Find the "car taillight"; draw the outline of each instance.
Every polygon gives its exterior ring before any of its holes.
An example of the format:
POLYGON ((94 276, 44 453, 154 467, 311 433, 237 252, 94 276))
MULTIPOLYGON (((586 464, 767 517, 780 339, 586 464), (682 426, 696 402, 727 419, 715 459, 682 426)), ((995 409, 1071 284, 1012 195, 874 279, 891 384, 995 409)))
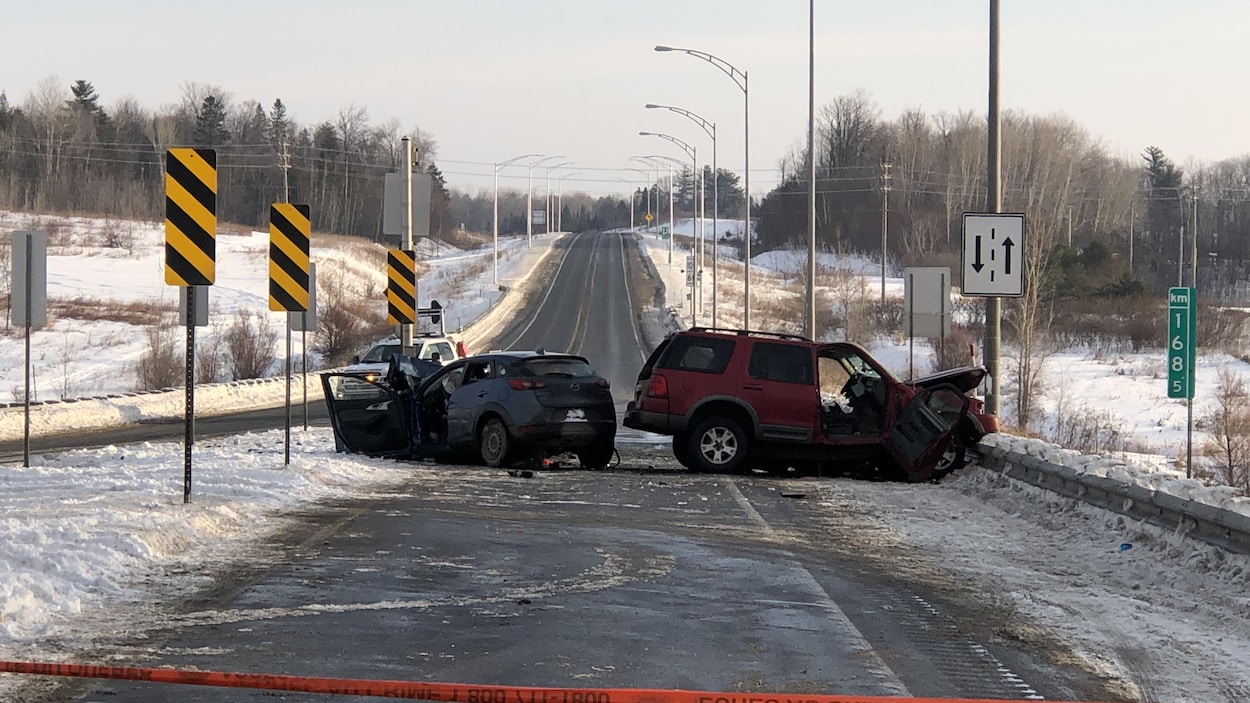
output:
POLYGON ((647 392, 647 396, 658 398, 667 398, 668 394, 667 379, 661 375, 653 375, 650 380, 647 392))
POLYGON ((510 388, 514 390, 532 390, 547 387, 547 381, 523 378, 513 378, 508 381, 510 388))
POLYGON ((610 383, 607 379, 603 378, 597 378, 595 382, 595 386, 605 389, 610 389, 610 383))

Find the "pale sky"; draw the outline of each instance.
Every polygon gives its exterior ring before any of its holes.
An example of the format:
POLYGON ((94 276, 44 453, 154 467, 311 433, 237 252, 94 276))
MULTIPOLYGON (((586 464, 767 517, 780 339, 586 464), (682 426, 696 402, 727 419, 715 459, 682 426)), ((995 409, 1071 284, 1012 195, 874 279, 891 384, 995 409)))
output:
MULTIPOLYGON (((531 153, 566 156, 564 188, 600 194, 630 190, 618 177, 642 184, 628 157, 658 153, 685 158, 676 146, 638 131, 666 132, 697 146, 701 163, 711 156, 710 140, 692 121, 671 112, 643 109, 647 102, 680 106, 718 124, 719 166, 741 172, 743 164, 743 93, 727 76, 694 56, 653 52, 656 43, 698 49, 722 58, 750 74, 752 191, 763 193, 777 181, 777 163, 790 147, 805 141, 808 104, 808 3, 801 0, 441 0, 269 1, 216 0, 210 3, 70 0, 10 3, 0 30, 0 87, 17 104, 45 77, 91 80, 107 105, 128 94, 150 108, 177 101, 186 80, 222 86, 235 100, 256 99, 267 107, 280 96, 298 121, 318 122, 351 105, 366 107, 374 125, 392 117, 430 133, 438 143, 438 160, 452 185, 472 190, 491 186, 492 163, 531 153)), ((1245 0, 1002 0, 1002 106, 1037 113, 1063 112, 1073 117, 1117 154, 1134 155, 1153 143, 1181 163, 1250 154, 1244 50, 1250 7, 1245 0)), ((969 109, 985 114, 987 86, 988 0, 816 0, 816 104, 862 87, 876 101, 887 119, 912 106, 931 113, 969 109)), ((516 167, 502 171, 501 186, 524 187, 526 170, 516 167)))

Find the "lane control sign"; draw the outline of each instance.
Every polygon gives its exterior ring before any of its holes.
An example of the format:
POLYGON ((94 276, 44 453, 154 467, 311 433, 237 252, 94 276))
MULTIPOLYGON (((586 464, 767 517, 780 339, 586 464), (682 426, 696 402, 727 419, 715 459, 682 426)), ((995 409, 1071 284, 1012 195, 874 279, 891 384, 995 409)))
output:
POLYGON ((1024 291, 1025 245, 1024 247, 1024 214, 963 213, 962 292, 963 296, 998 297, 1021 297, 1024 291))

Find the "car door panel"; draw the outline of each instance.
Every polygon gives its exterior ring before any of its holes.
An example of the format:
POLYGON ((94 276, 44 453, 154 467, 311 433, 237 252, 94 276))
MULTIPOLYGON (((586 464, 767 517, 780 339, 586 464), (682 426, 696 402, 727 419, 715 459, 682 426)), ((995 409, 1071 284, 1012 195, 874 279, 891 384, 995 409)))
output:
POLYGON ((889 452, 911 480, 924 480, 928 478, 941 455, 947 447, 960 419, 966 413, 969 398, 952 385, 941 385, 919 391, 906 405, 897 419, 890 427, 885 444, 889 452))
POLYGON ((364 373, 331 373, 322 375, 322 383, 338 450, 374 456, 396 457, 412 455, 416 451, 417 443, 410 403, 410 394, 367 380, 364 373))

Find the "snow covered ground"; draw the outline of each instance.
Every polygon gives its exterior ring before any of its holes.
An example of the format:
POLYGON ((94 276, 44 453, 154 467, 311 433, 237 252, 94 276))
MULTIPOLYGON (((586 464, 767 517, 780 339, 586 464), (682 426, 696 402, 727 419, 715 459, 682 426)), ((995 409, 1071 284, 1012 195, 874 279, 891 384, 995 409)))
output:
MULTIPOLYGON (((1250 698, 1250 561, 1005 479, 975 467, 932 487, 844 481, 822 482, 809 491, 827 505, 831 528, 859 531, 904 568, 938 573, 998 599, 988 606, 1013 608, 1029 619, 1014 636, 1051 638, 1069 647, 1073 655, 1150 701, 1238 701, 1250 698), (872 505, 872 517, 841 507, 872 505)), ((31 468, 0 467, 0 658, 71 659, 131 617, 147 598, 189 593, 204 585, 213 566, 254 555, 265 536, 282 527, 296 509, 323 498, 363 496, 391 490, 402 481, 444 481, 439 471, 335 454, 328 429, 294 433, 291 467, 283 469, 281 431, 198 442, 193 503, 181 503, 181 446, 176 443, 112 447, 35 458, 31 468)), ((1142 440, 1132 471, 1160 484, 1178 480, 1170 461, 1183 435, 1173 404, 1162 400, 1163 380, 1142 378, 1089 355, 1073 352, 1050 359, 1073 365, 1063 404, 1079 402, 1117 414, 1142 440)), ((112 261, 72 263, 68 255, 50 267, 50 280, 65 270, 65 282, 95 280, 87 295, 104 297, 106 273, 131 271, 114 285, 127 296, 161 296, 159 260, 150 257, 136 267, 112 261)), ((222 239, 256 275, 241 276, 235 297, 264 308, 264 267, 251 258, 264 262, 263 236, 243 235, 222 239)), ((676 305, 685 275, 667 268, 667 243, 643 236, 676 305)), ((753 297, 783 296, 782 275, 760 265, 753 277, 753 297)), ((897 371, 906 371, 906 347, 895 340, 875 343, 874 351, 897 371)), ((1220 356, 1200 356, 1200 384, 1221 364, 1245 374, 1245 365, 1220 356)), ((741 287, 741 265, 726 260, 721 284, 741 287)), ((733 326, 741 297, 734 304, 721 299, 721 325, 733 326)), ((39 344, 49 355, 65 332, 52 325, 39 344)), ((16 357, 9 337, 0 341, 0 357, 11 374, 16 357)), ((478 256, 445 258, 446 280, 478 256)), ((122 366, 101 357, 97 374, 123 376, 122 366)), ((489 268, 476 276, 480 299, 488 299, 489 268)), ((510 277, 533 262, 517 253, 510 277)), ((1152 354, 1119 362, 1149 367, 1152 354)), ((576 480, 576 474, 550 474, 541 480, 576 480)), ((118 342, 103 357, 126 353, 127 346, 118 342)), ((14 679, 0 675, 0 700, 14 679)), ((1046 404, 1051 413, 1060 405, 1051 394, 1046 404)), ((795 254, 769 254, 773 259, 794 260, 795 254)), ((901 281, 893 279, 889 289, 901 295, 901 281)))

